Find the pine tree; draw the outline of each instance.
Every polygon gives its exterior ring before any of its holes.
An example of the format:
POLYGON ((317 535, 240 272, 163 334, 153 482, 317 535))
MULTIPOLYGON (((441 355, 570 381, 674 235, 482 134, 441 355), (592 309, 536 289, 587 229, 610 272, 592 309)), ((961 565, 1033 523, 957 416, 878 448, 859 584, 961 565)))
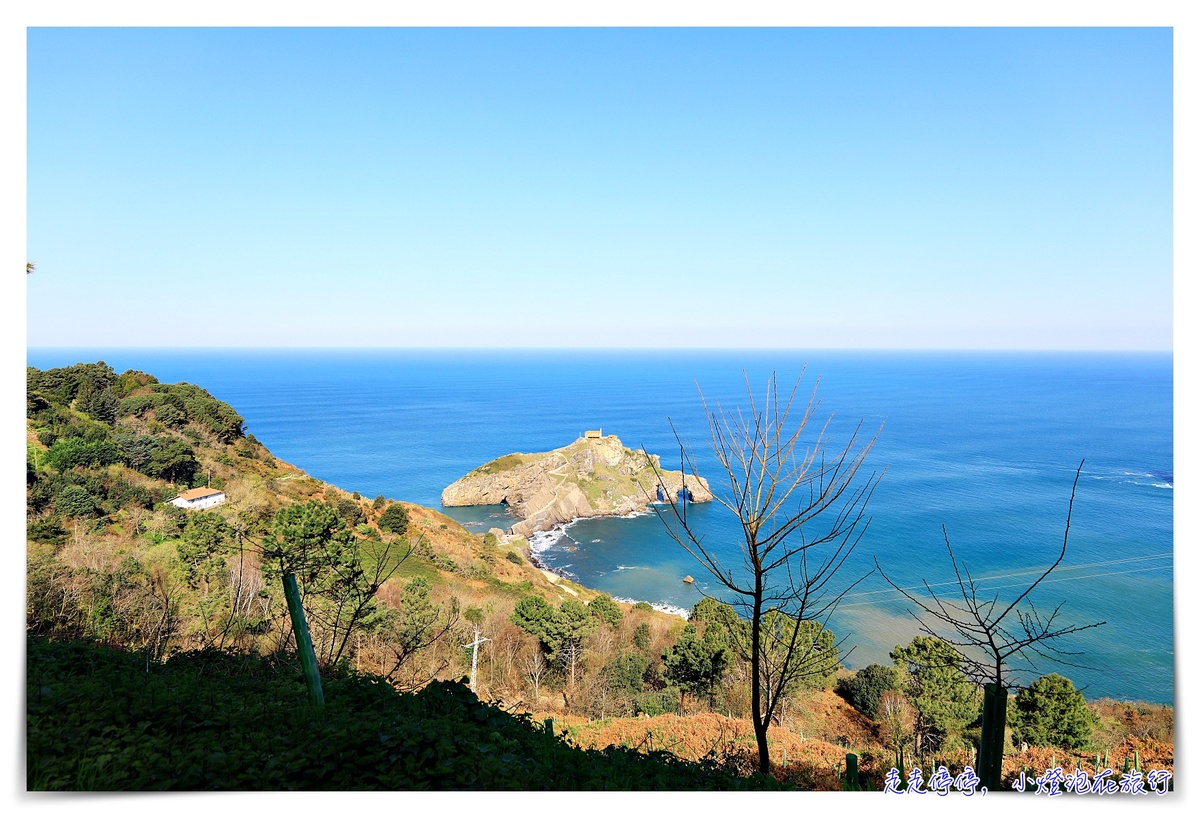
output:
POLYGON ((1094 720, 1083 696, 1068 679, 1055 672, 1041 677, 1017 694, 1009 719, 1015 738, 1035 746, 1050 746, 1076 750, 1086 749, 1091 742, 1094 720))

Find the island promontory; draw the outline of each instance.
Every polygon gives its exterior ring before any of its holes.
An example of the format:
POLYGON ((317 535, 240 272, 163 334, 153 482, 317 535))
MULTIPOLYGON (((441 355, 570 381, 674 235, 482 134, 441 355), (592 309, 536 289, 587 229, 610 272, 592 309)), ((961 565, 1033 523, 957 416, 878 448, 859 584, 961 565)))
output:
POLYGON ((675 502, 684 490, 690 502, 705 502, 713 500, 707 481, 700 477, 662 469, 659 456, 626 448, 615 434, 604 436, 598 432, 588 432, 568 445, 545 453, 511 453, 484 464, 448 486, 441 495, 442 506, 506 505, 521 521, 511 527, 512 534, 526 536, 578 518, 602 516, 618 516, 646 510, 652 501, 675 502))

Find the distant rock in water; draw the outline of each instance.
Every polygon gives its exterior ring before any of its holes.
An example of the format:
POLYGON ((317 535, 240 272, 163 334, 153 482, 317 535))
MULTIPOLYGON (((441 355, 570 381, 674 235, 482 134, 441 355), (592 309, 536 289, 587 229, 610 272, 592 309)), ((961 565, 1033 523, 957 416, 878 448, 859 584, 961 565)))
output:
MULTIPOLYGON (((513 453, 484 464, 450 485, 441 493, 442 506, 505 505, 522 520, 510 528, 513 534, 526 536, 578 518, 604 516, 619 516, 645 510, 654 501, 676 502, 685 485, 683 472, 662 470, 658 456, 626 448, 615 435, 602 436, 591 433, 566 446, 549 452, 533 454, 513 453)), ((709 502, 713 496, 705 479, 689 475, 686 479, 687 499, 692 502, 709 502)))

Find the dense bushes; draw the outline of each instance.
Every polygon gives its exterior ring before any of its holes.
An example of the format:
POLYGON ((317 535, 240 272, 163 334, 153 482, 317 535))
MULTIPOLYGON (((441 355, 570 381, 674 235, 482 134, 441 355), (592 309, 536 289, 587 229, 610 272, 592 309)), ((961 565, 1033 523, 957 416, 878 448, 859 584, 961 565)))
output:
POLYGON ((851 676, 839 679, 835 691, 853 707, 869 718, 875 719, 884 691, 897 690, 900 684, 900 679, 896 668, 873 663, 859 670, 851 676))
POLYGON ((434 682, 416 694, 399 694, 376 677, 329 670, 324 679, 326 709, 320 714, 308 708, 301 674, 288 657, 237 656, 211 650, 179 654, 163 663, 147 663, 144 657, 77 642, 27 641, 27 787, 32 790, 194 790, 627 790, 779 789, 776 783, 758 775, 743 779, 710 763, 684 762, 665 752, 641 754, 629 747, 581 751, 523 715, 514 715, 480 702, 461 682, 434 682))

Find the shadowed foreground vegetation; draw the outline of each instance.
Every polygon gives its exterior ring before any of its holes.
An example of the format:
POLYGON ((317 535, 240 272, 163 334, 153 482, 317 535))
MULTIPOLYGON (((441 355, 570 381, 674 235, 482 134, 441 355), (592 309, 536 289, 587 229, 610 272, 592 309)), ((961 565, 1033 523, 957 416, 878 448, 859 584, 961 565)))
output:
POLYGON ((178 654, 161 663, 146 662, 146 656, 78 641, 27 640, 27 785, 30 790, 119 791, 186 790, 757 790, 781 788, 775 781, 758 775, 740 777, 711 761, 687 762, 665 752, 640 753, 630 748, 578 749, 529 719, 481 702, 459 682, 434 682, 415 693, 402 695, 376 676, 333 670, 325 671, 325 712, 309 709, 301 676, 289 657, 235 655, 211 649, 178 654))

